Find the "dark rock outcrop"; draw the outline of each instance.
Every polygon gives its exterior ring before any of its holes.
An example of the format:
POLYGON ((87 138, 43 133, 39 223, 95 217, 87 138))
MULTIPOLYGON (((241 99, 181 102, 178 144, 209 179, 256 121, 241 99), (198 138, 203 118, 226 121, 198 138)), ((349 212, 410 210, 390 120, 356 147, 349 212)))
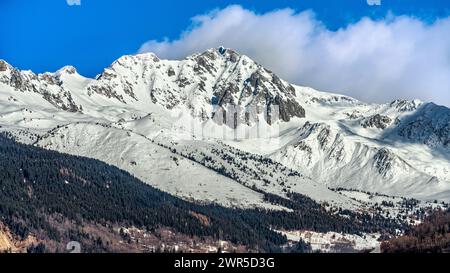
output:
POLYGON ((372 128, 374 127, 380 129, 384 129, 388 127, 391 124, 392 120, 392 119, 387 116, 386 116, 378 114, 374 115, 364 119, 361 124, 364 128, 368 128, 368 127, 372 128))

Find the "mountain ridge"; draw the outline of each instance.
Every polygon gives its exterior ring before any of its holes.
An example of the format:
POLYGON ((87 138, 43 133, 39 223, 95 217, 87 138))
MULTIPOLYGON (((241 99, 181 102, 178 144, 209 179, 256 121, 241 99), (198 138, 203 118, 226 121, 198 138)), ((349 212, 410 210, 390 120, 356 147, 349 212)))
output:
MULTIPOLYGON (((111 152, 116 160, 98 150, 97 154, 77 148, 76 141, 87 144, 82 139, 83 131, 74 131, 73 141, 64 142, 47 133, 60 127, 61 137, 68 133, 64 126, 77 130, 76 123, 105 124, 96 128, 101 131, 85 137, 96 139, 101 136, 115 135, 115 130, 121 131, 119 138, 126 138, 130 132, 146 137, 136 141, 136 145, 144 147, 149 140, 173 147, 199 146, 203 141, 219 149, 225 149, 223 143, 245 152, 269 158, 300 173, 317 185, 326 198, 322 199, 311 190, 303 194, 315 194, 318 201, 330 201, 332 193, 325 193, 328 188, 347 188, 431 200, 436 197, 440 200, 450 200, 446 194, 450 189, 450 167, 448 155, 449 145, 450 109, 421 101, 396 100, 385 104, 368 104, 346 96, 322 92, 288 83, 246 56, 229 49, 219 48, 192 55, 178 61, 162 60, 152 53, 123 56, 114 62, 93 80, 77 74, 75 67, 66 66, 54 73, 35 74, 29 71, 18 71, 4 61, 0 62, 0 98, 4 105, 0 118, 4 130, 11 131, 23 141, 50 148, 100 159, 139 174, 153 170, 139 165, 144 156, 135 155, 133 160, 122 157, 136 148, 131 147, 111 152), (258 137, 245 137, 254 128, 258 128, 258 137), (244 138, 237 138, 235 129, 243 129, 244 138), (276 118, 271 110, 274 105, 278 106, 279 114, 276 118), (248 108, 253 115, 250 120, 247 115, 248 108), (234 109, 240 108, 234 115, 230 117, 234 109), (130 166, 131 160, 139 164, 130 166)), ((206 195, 190 190, 188 195, 198 200, 225 193, 207 185, 206 195)), ((179 177, 172 177, 174 187, 156 185, 176 194, 188 190, 179 177)), ((261 185, 261 189, 283 195, 282 185, 270 189, 261 185)), ((238 204, 246 203, 231 192, 226 195, 238 204)), ((239 169, 236 162, 223 168, 239 169)), ((231 185, 231 181, 217 178, 222 184, 231 185)), ((201 166, 195 166, 193 173, 201 172, 201 166)), ((191 148, 191 154, 199 153, 199 149, 191 148)), ((151 156, 150 163, 161 159, 151 156)), ((107 138, 112 146, 117 140, 107 138)), ((155 174, 165 175, 163 168, 155 174)), ((229 188, 237 191, 238 183, 229 188)))

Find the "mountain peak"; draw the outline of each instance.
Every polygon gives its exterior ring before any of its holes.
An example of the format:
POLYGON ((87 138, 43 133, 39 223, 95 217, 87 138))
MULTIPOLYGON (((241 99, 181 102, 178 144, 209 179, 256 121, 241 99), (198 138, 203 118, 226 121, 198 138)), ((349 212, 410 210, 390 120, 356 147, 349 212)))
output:
POLYGON ((68 75, 78 74, 76 68, 72 66, 68 65, 66 66, 65 66, 58 70, 55 74, 61 76, 59 75, 70 74, 68 75))
POLYGON ((207 50, 203 52, 212 52, 218 55, 225 56, 234 55, 241 56, 243 55, 234 50, 230 48, 227 48, 223 46, 219 46, 219 47, 207 49, 207 50))
POLYGON ((223 47, 224 46, 219 46, 221 47, 214 48, 210 48, 202 52, 196 53, 190 55, 185 58, 187 60, 202 61, 207 60, 211 61, 222 60, 232 61, 230 62, 235 63, 241 58, 245 56, 232 49, 223 47))
POLYGON ((155 53, 151 52, 147 52, 145 53, 141 53, 133 55, 128 55, 124 56, 121 58, 119 58, 119 60, 123 58, 123 57, 128 58, 142 59, 146 60, 150 60, 154 62, 159 62, 160 60, 160 59, 155 53))

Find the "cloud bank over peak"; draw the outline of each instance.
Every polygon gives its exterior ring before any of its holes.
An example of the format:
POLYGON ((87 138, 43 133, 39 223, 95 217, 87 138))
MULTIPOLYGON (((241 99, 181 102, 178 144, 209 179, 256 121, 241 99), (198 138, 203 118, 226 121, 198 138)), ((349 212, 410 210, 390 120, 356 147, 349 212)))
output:
POLYGON ((139 52, 153 52, 162 58, 180 59, 190 54, 221 45, 234 49, 254 59, 292 83, 308 86, 321 90, 341 93, 369 102, 385 102, 398 98, 412 99, 416 98, 450 106, 450 18, 441 19, 429 24, 411 17, 389 15, 381 20, 363 18, 357 22, 335 31, 328 30, 324 24, 316 19, 312 11, 296 12, 291 9, 282 9, 260 14, 235 5, 194 17, 192 25, 175 40, 150 40, 141 46, 139 52))

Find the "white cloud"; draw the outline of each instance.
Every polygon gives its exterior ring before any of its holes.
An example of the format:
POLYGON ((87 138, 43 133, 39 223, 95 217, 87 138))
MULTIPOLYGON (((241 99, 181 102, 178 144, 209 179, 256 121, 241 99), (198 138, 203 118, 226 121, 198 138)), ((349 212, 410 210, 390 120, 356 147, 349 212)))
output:
POLYGON ((450 105, 450 34, 450 18, 442 19, 431 24, 427 24, 415 18, 403 16, 398 17, 389 15, 382 20, 362 19, 358 22, 336 31, 329 30, 308 11, 297 13, 290 9, 277 10, 263 14, 256 14, 239 6, 230 6, 204 15, 194 17, 192 26, 182 34, 179 39, 171 41, 167 40, 161 41, 151 40, 141 46, 140 52, 154 52, 163 58, 178 59, 193 53, 221 45, 234 49, 251 57, 290 82, 313 87, 320 90, 338 92, 371 102, 385 102, 397 98, 416 98, 441 104, 450 105))
POLYGON ((80 6, 81 4, 81 0, 66 0, 67 4, 71 6, 75 5, 80 6))

